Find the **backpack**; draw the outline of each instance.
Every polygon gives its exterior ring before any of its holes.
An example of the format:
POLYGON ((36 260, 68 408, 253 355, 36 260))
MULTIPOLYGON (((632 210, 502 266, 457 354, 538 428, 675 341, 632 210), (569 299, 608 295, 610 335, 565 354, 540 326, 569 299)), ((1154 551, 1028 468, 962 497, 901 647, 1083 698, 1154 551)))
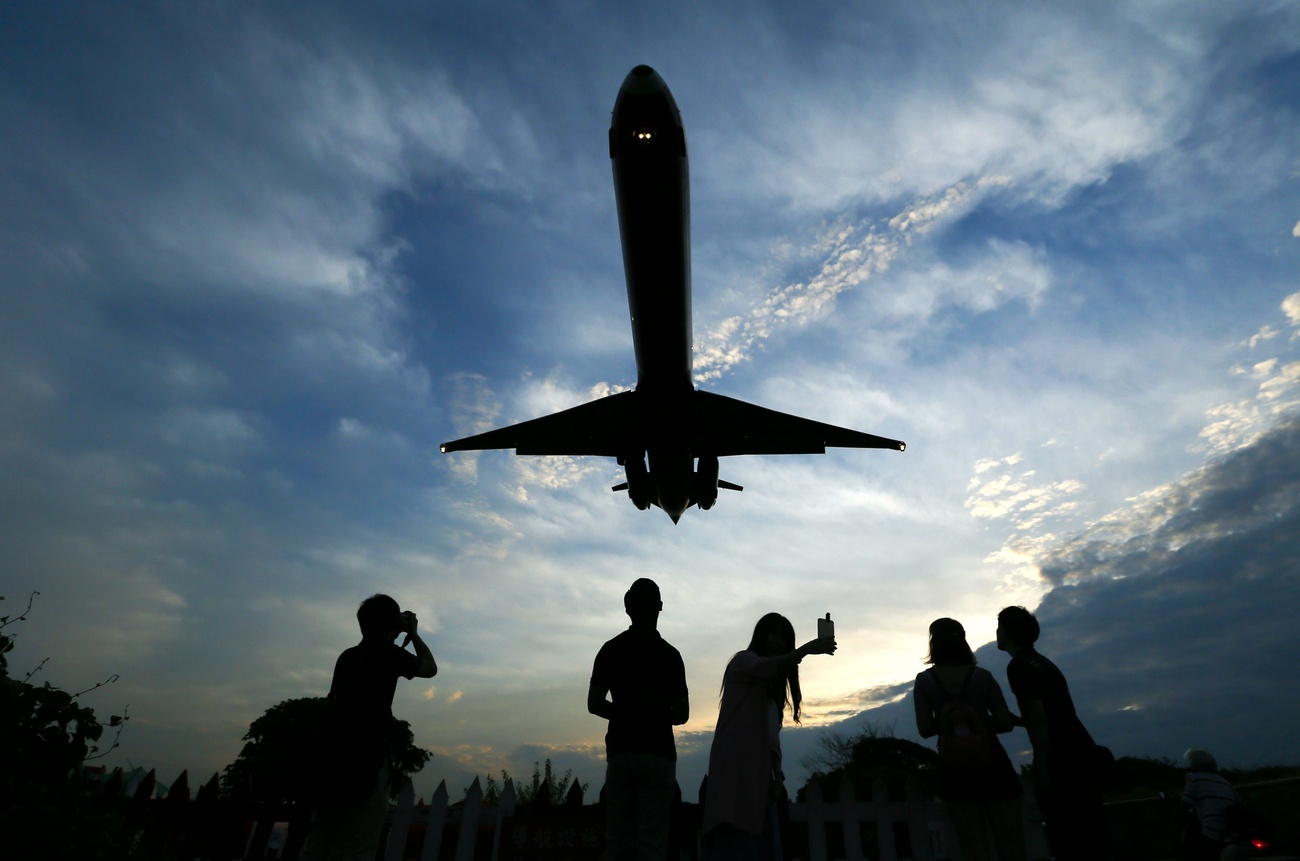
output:
POLYGON ((951 696, 946 691, 936 672, 934 678, 943 699, 938 715, 938 748, 941 765, 963 768, 975 768, 990 765, 992 758, 992 750, 985 712, 965 698, 966 688, 974 674, 973 666, 957 693, 951 696))

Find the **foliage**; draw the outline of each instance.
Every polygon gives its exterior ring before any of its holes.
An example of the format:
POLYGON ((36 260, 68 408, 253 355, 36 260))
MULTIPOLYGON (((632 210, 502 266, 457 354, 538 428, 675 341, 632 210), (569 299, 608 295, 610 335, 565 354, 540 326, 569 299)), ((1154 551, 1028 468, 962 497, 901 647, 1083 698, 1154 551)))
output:
MULTIPOLYGON (((317 798, 325 782, 335 776, 330 770, 336 757, 337 734, 334 730, 331 705, 325 697, 309 697, 284 700, 253 721, 243 739, 246 743, 235 761, 223 769, 222 788, 225 795, 261 801, 311 802, 317 798)), ((432 756, 429 751, 416 747, 409 723, 392 718, 389 795, 395 797, 407 778, 421 770, 432 756)))
MULTIPOLYGON (((566 769, 563 775, 557 776, 554 772, 551 760, 547 758, 543 767, 535 761, 531 783, 515 783, 516 800, 519 805, 531 805, 539 803, 563 803, 574 780, 572 769, 566 769)), ((505 783, 513 779, 507 770, 502 769, 500 783, 489 772, 484 785, 484 801, 489 804, 495 804, 499 799, 505 783)), ((588 790, 588 784, 581 784, 580 788, 585 797, 588 790)))
POLYGON ((105 728, 91 709, 78 702, 82 694, 117 680, 115 675, 85 691, 69 693, 46 682, 39 686, 30 683, 33 676, 45 666, 45 660, 19 680, 10 676, 7 654, 13 650, 16 635, 11 626, 26 620, 38 592, 33 592, 22 614, 0 616, 0 834, 43 834, 42 859, 77 858, 81 859, 138 857, 132 832, 122 822, 119 799, 104 799, 80 777, 80 767, 86 760, 105 755, 117 746, 126 717, 113 715, 107 725, 118 730, 112 744, 100 754, 99 747, 105 728))
MULTIPOLYGON (((834 731, 824 733, 818 743, 818 750, 802 763, 814 772, 808 782, 819 781, 826 800, 837 800, 839 786, 844 776, 848 777, 857 797, 861 799, 870 798, 873 784, 878 777, 883 777, 892 795, 900 797, 909 774, 916 774, 922 781, 923 790, 932 794, 936 788, 938 756, 934 750, 911 741, 894 737, 892 728, 868 723, 850 737, 834 731)), ((808 787, 807 783, 797 791, 797 800, 805 800, 808 787)))

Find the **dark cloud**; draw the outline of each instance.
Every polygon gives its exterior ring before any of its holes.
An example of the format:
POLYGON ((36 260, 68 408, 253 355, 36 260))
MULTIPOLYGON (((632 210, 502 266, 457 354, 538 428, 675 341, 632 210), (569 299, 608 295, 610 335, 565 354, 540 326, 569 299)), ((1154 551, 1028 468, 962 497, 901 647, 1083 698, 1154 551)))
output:
MULTIPOLYGON (((1300 694, 1291 683, 1300 637, 1294 615, 1300 604, 1300 420, 1292 419, 1270 430, 1253 443, 1098 523, 1050 553, 1042 563, 1043 574, 1057 584, 1035 611, 1044 631, 1038 647, 1065 671, 1081 714, 1097 740, 1121 755, 1177 757, 1190 746, 1209 748, 1225 764, 1244 766, 1300 762, 1300 739, 1294 716, 1300 709, 1300 694)), ((842 726, 872 722, 914 735, 909 701, 871 710, 842 726)), ((1005 681, 1006 656, 989 643, 976 652, 980 662, 1005 681)), ((1028 742, 1018 730, 1007 748, 1025 750, 1028 742)))

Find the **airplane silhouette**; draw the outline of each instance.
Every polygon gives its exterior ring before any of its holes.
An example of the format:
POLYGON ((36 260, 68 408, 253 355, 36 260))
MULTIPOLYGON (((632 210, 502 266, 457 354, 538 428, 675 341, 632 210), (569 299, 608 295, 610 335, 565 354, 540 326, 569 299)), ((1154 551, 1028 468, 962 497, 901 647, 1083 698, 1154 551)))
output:
POLYGON ((692 382, 688 158, 684 130, 676 102, 661 76, 649 66, 639 64, 625 78, 614 105, 609 141, 638 377, 635 390, 611 395, 564 411, 443 444, 442 452, 513 448, 517 455, 613 456, 625 468, 626 481, 612 489, 626 492, 639 510, 656 504, 676 523, 691 504, 708 511, 716 502, 719 488, 739 491, 743 488, 719 478, 719 457, 740 455, 821 454, 829 447, 905 449, 903 442, 794 416, 695 388, 692 382))

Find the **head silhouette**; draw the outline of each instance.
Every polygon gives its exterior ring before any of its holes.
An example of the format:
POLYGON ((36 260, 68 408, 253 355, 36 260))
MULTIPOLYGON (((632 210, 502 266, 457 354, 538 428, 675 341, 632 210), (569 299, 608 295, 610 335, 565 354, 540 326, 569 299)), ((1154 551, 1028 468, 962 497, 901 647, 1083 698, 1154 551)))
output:
POLYGON ((402 629, 400 605, 389 596, 382 594, 374 594, 361 602, 357 612, 357 617, 363 636, 367 638, 391 638, 402 629))
POLYGON ((1190 749, 1185 752, 1184 757, 1190 770, 1194 772, 1217 772, 1217 763, 1213 755, 1207 751, 1200 749, 1190 749))
POLYGON ((1031 648, 1038 639, 1040 634, 1040 627, 1034 616, 1022 606, 1011 606, 1002 609, 997 616, 999 636, 1009 641, 1019 648, 1031 648))
POLYGON ((786 617, 774 612, 761 617, 754 629, 748 649, 767 657, 783 654, 795 650, 795 633, 792 625, 786 617))
MULTIPOLYGON (((773 657, 795 651, 795 634, 793 626, 787 618, 774 612, 761 617, 754 629, 748 649, 765 657, 773 657)), ((798 662, 791 664, 783 677, 767 682, 768 697, 779 706, 790 705, 793 722, 800 723, 802 697, 798 672, 798 662)))
POLYGON ((944 665, 974 665, 976 661, 974 654, 967 642, 964 629, 960 623, 953 619, 945 617, 933 621, 929 628, 929 652, 926 663, 944 665))
POLYGON ((655 582, 647 578, 640 578, 635 581, 624 595, 624 604, 626 613, 634 623, 645 623, 654 621, 662 609, 660 590, 655 582))

